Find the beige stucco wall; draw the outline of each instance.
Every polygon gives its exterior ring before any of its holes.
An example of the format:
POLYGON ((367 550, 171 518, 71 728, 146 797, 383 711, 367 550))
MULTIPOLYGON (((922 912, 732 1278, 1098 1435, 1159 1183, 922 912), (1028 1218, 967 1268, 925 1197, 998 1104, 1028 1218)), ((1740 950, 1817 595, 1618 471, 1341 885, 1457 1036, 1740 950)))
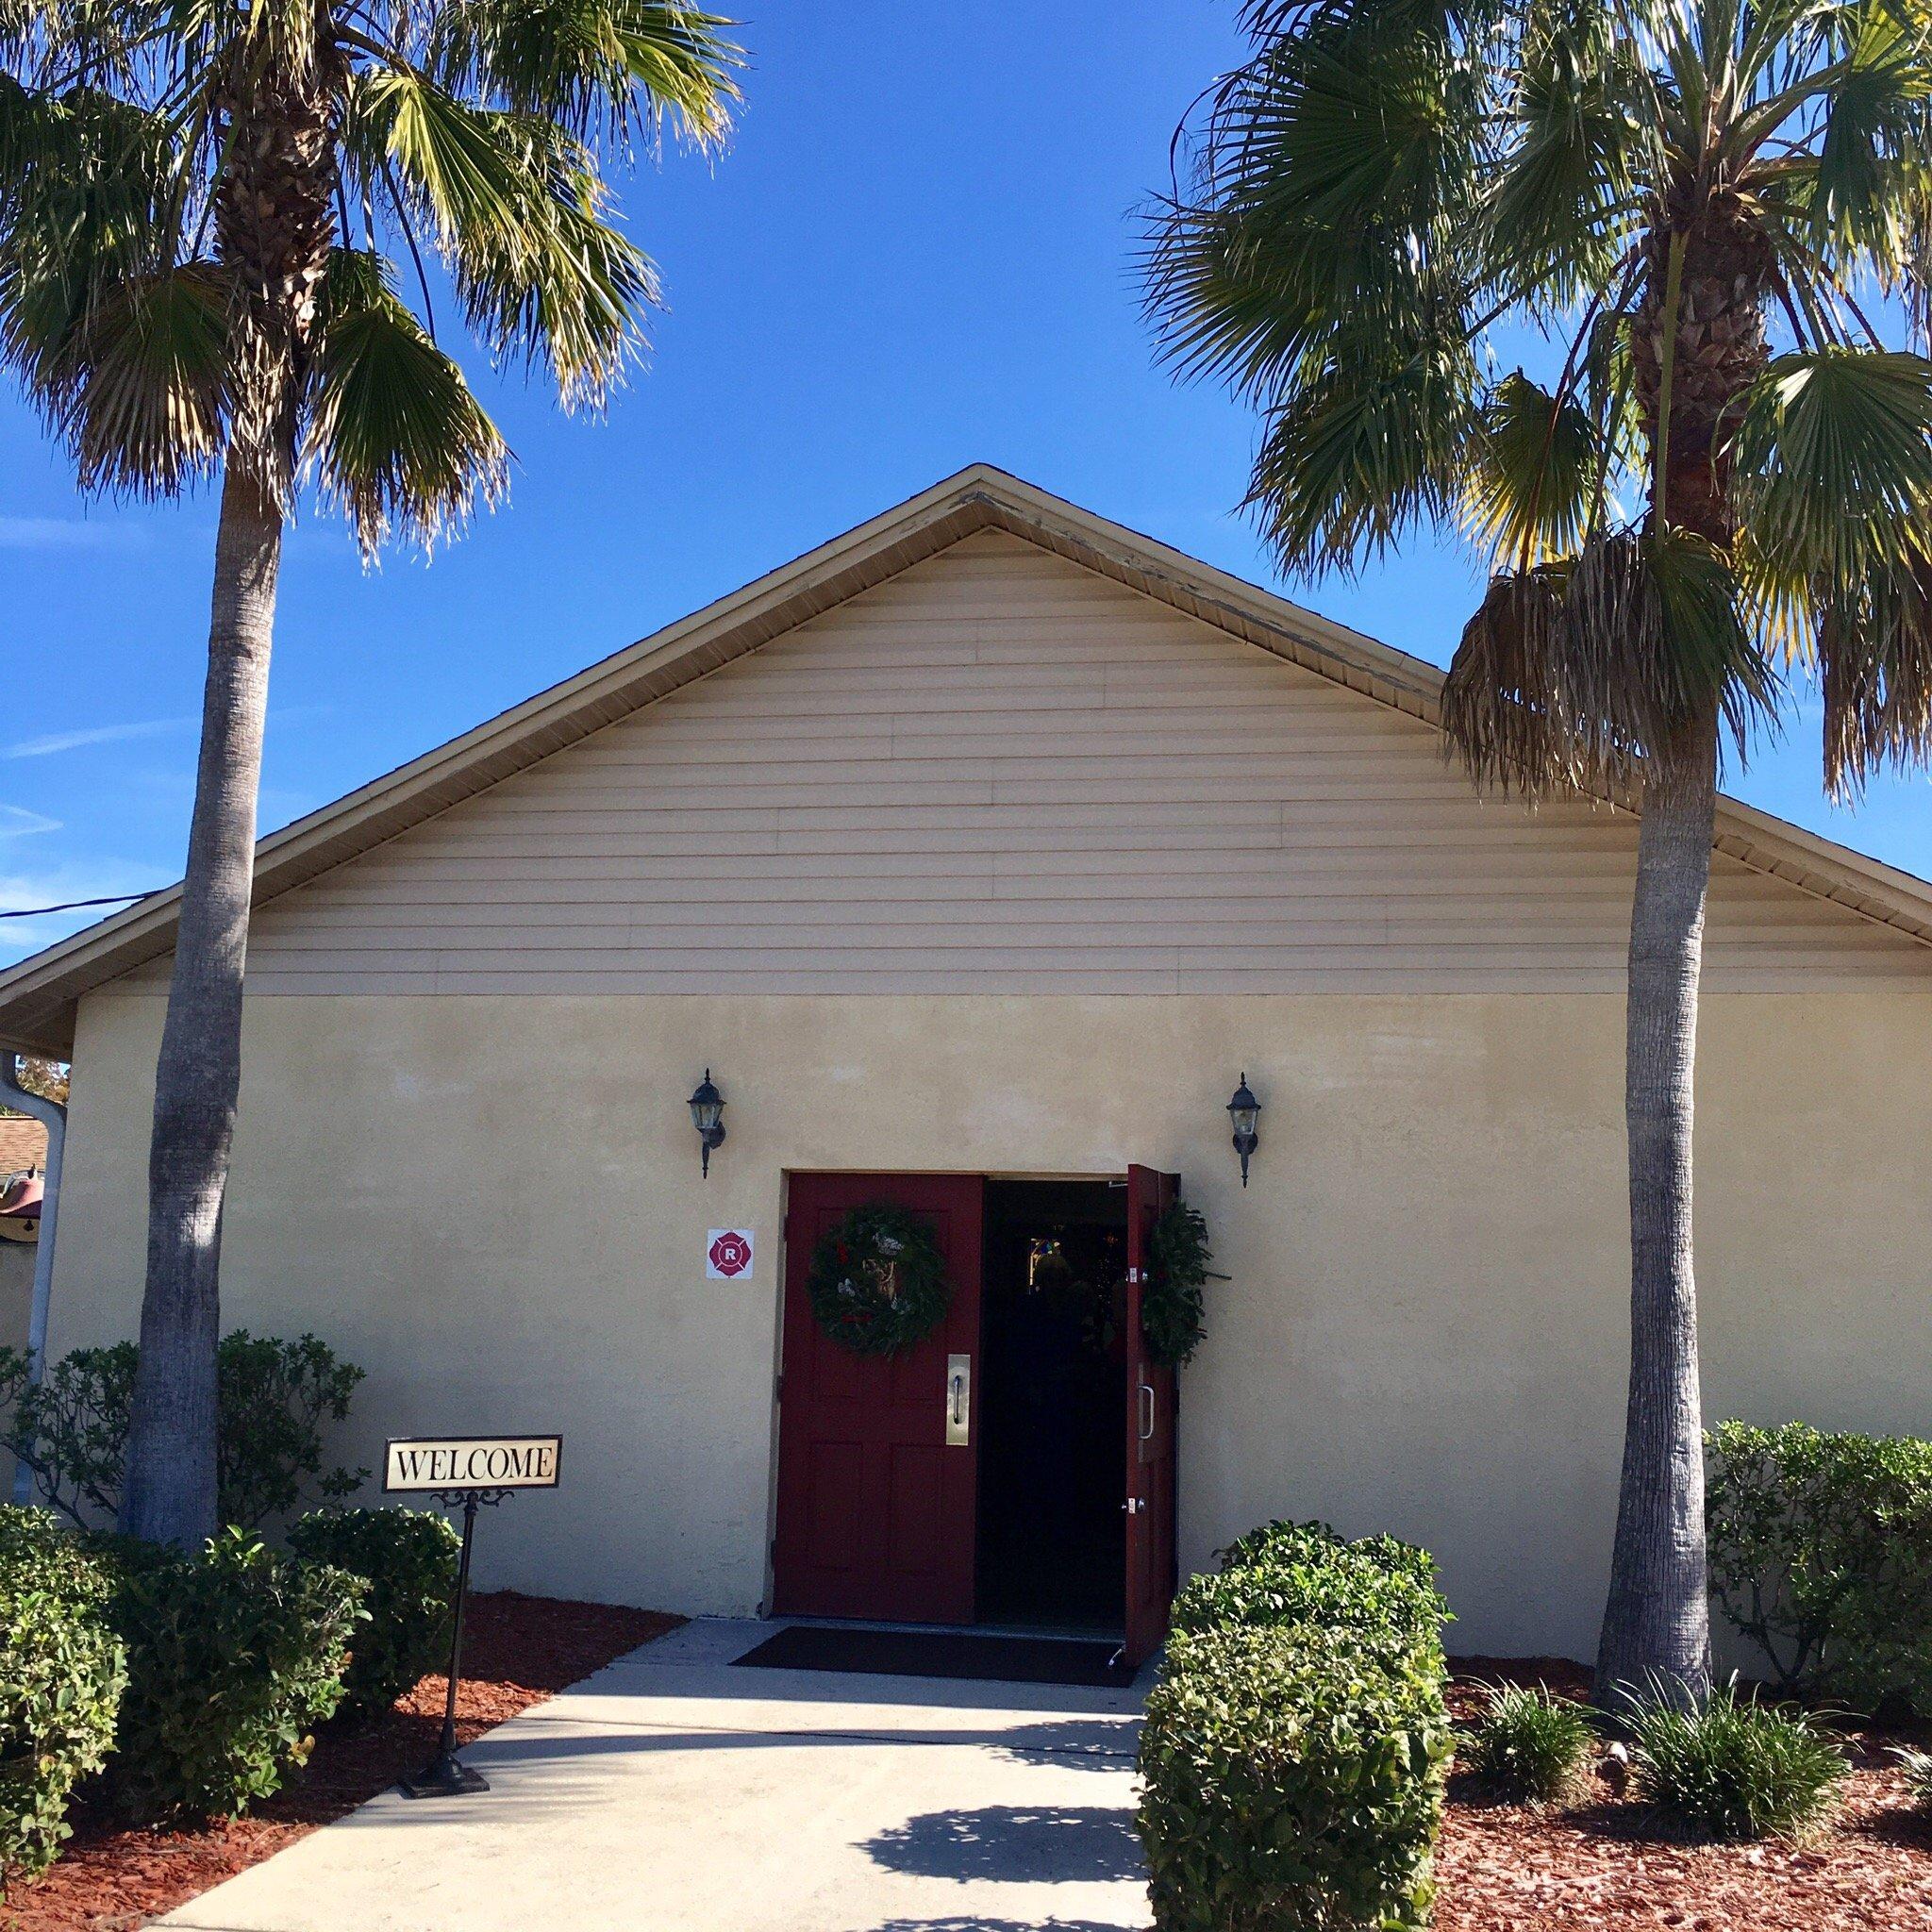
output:
MULTIPOLYGON (((1619 1000, 1596 995, 1205 998, 278 998, 249 1002, 244 1094, 226 1228, 224 1322, 287 1333, 311 1328, 368 1368, 351 1447, 373 1466, 385 1433, 558 1428, 566 1435, 564 1487, 491 1513, 478 1557, 485 1581, 706 1611, 750 1610, 765 1591, 782 1182, 787 1169, 876 1168, 1107 1174, 1136 1160, 1178 1171, 1209 1222, 1228 1285, 1211 1285, 1210 1340, 1184 1376, 1180 1499, 1183 1565, 1270 1513, 1314 1514, 1422 1540, 1441 1557, 1462 1650, 1589 1652, 1601 1602, 1621 1431, 1626 1324, 1619 1000), (703 1184, 683 1098, 708 1062, 727 1093, 730 1138, 703 1184), (1241 1191, 1221 1109, 1243 1066, 1267 1103, 1252 1188, 1241 1191), (756 1279, 708 1283, 701 1261, 707 1228, 729 1223, 757 1231, 756 1279)), ((1712 997, 1701 1028, 1698 1233, 1709 1413, 1932 1432, 1932 992, 1712 997)), ((133 1332, 139 1301, 145 1145, 160 1002, 109 989, 83 1006, 52 1331, 55 1351, 133 1332)))

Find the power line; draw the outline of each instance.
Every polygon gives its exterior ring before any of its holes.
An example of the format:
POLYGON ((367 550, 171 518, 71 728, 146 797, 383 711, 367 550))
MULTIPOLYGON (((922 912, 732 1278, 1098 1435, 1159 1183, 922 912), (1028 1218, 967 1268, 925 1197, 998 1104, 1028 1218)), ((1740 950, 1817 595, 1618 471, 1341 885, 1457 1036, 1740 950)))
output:
POLYGON ((0 919, 13 919, 36 917, 69 910, 128 903, 152 896, 148 891, 83 899, 38 908, 0 910, 0 919))

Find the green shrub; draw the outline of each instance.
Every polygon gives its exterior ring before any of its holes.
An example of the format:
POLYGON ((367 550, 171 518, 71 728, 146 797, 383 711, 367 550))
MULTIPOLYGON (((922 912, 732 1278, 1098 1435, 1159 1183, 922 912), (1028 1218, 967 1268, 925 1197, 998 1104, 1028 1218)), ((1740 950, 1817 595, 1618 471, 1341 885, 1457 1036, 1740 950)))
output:
POLYGON ((114 1569, 104 1557, 96 1539, 60 1523, 47 1509, 0 1505, 0 1592, 12 1594, 40 1590, 75 1602, 98 1607, 105 1604, 114 1588, 114 1569))
POLYGON ((365 1376, 362 1368, 338 1358, 327 1345, 307 1332, 295 1340, 254 1336, 239 1328, 222 1339, 218 1356, 218 1505, 222 1523, 254 1528, 272 1517, 282 1517, 310 1496, 336 1502, 355 1492, 369 1476, 367 1469, 324 1468, 323 1424, 345 1421, 354 1390, 365 1376))
MULTIPOLYGON (((236 1330, 222 1339, 218 1357, 218 1507, 224 1524, 253 1527, 293 1508, 308 1496, 338 1501, 359 1488, 369 1471, 325 1467, 324 1424, 346 1418, 352 1392, 364 1374, 310 1334, 290 1341, 236 1330)), ((4 1442, 32 1472, 42 1497, 81 1527, 109 1524, 118 1513, 132 1389, 138 1359, 137 1344, 127 1343, 75 1351, 52 1365, 40 1386, 29 1385, 24 1353, 0 1349, 0 1407, 8 1411, 4 1442)))
POLYGON ((1430 1865, 1452 1737, 1443 1700, 1442 1605, 1428 1554, 1383 1536, 1352 1543, 1326 1524, 1270 1523, 1229 1546, 1215 1574, 1193 1577, 1176 1598, 1165 1672, 1151 1699, 1142 1736, 1141 1835, 1147 1853, 1156 1922, 1161 1932, 1256 1932, 1278 1926, 1403 1928, 1425 1924, 1432 1891, 1430 1865))
POLYGON ((1384 1536, 1350 1542, 1325 1524, 1275 1523, 1241 1539, 1223 1553, 1220 1571, 1192 1576, 1177 1594, 1172 1610, 1172 1628, 1191 1632, 1237 1626, 1284 1626, 1313 1620, 1330 1628, 1395 1633, 1415 1641, 1437 1641, 1448 1610, 1434 1584, 1432 1560, 1424 1552, 1384 1536))
POLYGON ((10 1575, 0 1587, 0 1892, 18 1876, 36 1874, 52 1862, 70 1829, 64 1820, 71 1792, 80 1778, 101 1769, 108 1755, 125 1681, 122 1645, 101 1622, 97 1604, 58 1589, 22 1589, 10 1575))
POLYGON ((1149 1698, 1139 1757, 1144 1790, 1137 1822, 1150 1870, 1150 1893, 1158 1932, 1262 1932, 1262 1928, 1375 1928, 1398 1932, 1426 1924, 1433 1890, 1431 1865, 1452 1736, 1443 1701, 1441 1646, 1304 1624, 1180 1632, 1171 1639, 1163 1676, 1149 1698))
POLYGON ((1219 1554, 1223 1572, 1264 1562, 1307 1561, 1337 1549, 1349 1550, 1393 1574, 1402 1574, 1433 1590, 1435 1582, 1435 1561, 1427 1551, 1384 1533, 1352 1541, 1325 1523, 1274 1521, 1245 1534, 1219 1554))
POLYGON ((369 1621, 357 1630, 344 1683, 349 1704, 364 1713, 387 1708, 425 1673, 443 1661, 458 1566, 461 1539, 447 1519, 438 1514, 392 1508, 309 1513, 291 1526, 289 1542, 298 1556, 331 1564, 369 1581, 369 1621))
POLYGON ((1657 1694, 1630 1700, 1634 1783, 1638 1792, 1681 1824, 1716 1838, 1802 1837, 1821 1824, 1835 1807, 1847 1769, 1843 1756, 1812 1718, 1794 1707, 1772 1706, 1740 1691, 1735 1683, 1714 1689, 1704 1705, 1687 1710, 1657 1694))
POLYGON ((1711 1587, 1722 1612, 1767 1658, 1778 1688, 1817 1687, 1867 1709, 1894 1697, 1932 1709, 1932 1441, 1824 1433, 1798 1423, 1769 1429, 1726 1421, 1708 1436, 1707 1508, 1711 1587))
POLYGON ((38 1386, 28 1381, 26 1354, 7 1349, 0 1364, 9 1412, 6 1445, 32 1473, 42 1496, 80 1526, 112 1522, 116 1514, 125 1461, 125 1445, 138 1350, 133 1342, 76 1350, 50 1365, 38 1386))
POLYGON ((1553 1695, 1546 1687, 1485 1686, 1489 1706, 1476 1731, 1458 1757, 1477 1776, 1505 1796, 1530 1803, 1555 1803, 1574 1795, 1580 1782, 1585 1759, 1595 1740, 1595 1729, 1588 1710, 1575 1701, 1553 1695))
POLYGON ((108 1617, 126 1646, 129 1680, 120 1711, 110 1774, 119 1800, 142 1819, 231 1817, 278 1788, 290 1769, 307 1759, 312 1725, 335 1710, 367 1586, 344 1571, 277 1555, 243 1532, 230 1529, 191 1556, 123 1540, 110 1546, 118 1576, 108 1617))

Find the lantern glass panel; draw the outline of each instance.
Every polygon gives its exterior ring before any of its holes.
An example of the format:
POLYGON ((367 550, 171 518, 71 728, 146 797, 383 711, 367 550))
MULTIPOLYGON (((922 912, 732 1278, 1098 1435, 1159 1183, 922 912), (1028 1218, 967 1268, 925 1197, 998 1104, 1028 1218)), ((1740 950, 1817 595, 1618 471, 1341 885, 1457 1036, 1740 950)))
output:
POLYGON ((699 1133, 708 1133, 720 1124, 724 1102, 722 1096, 707 1073, 707 1077, 691 1096, 689 1104, 693 1124, 699 1133))

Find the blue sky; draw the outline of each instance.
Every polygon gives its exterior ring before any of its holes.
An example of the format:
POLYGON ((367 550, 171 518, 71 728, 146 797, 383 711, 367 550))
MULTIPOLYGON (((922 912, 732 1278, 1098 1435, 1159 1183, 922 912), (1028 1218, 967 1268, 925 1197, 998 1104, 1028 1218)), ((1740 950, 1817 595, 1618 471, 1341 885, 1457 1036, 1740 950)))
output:
MULTIPOLYGON (((1244 576, 1279 582, 1236 506, 1254 438, 1249 417, 1210 390, 1177 388, 1153 365, 1133 281, 1131 209, 1164 175, 1174 120, 1236 50, 1232 0, 1065 0, 1028 8, 967 0, 942 8, 839 0, 761 11, 741 32, 753 58, 737 138, 715 163, 673 154, 628 183, 625 206, 666 278, 651 362, 601 421, 558 418, 536 387, 479 381, 519 459, 510 502, 428 565, 396 558, 365 574, 340 525, 306 520, 291 537, 284 570, 262 804, 263 828, 285 823, 975 459, 986 459, 1244 576)), ((190 811, 213 517, 208 497, 167 508, 83 503, 32 416, 11 393, 0 397, 0 578, 17 693, 0 738, 0 908, 154 887, 177 875, 190 811)), ((1883 782, 1856 814, 1827 808, 1819 789, 1814 708, 1732 785, 1751 801, 1919 873, 1932 873, 1932 794, 1923 778, 1883 782)), ((1474 567, 1457 551, 1420 546, 1357 582, 1282 587, 1316 608, 1420 655, 1445 662, 1475 595, 1474 567)), ((0 961, 34 949, 78 920, 0 923, 0 961)))

